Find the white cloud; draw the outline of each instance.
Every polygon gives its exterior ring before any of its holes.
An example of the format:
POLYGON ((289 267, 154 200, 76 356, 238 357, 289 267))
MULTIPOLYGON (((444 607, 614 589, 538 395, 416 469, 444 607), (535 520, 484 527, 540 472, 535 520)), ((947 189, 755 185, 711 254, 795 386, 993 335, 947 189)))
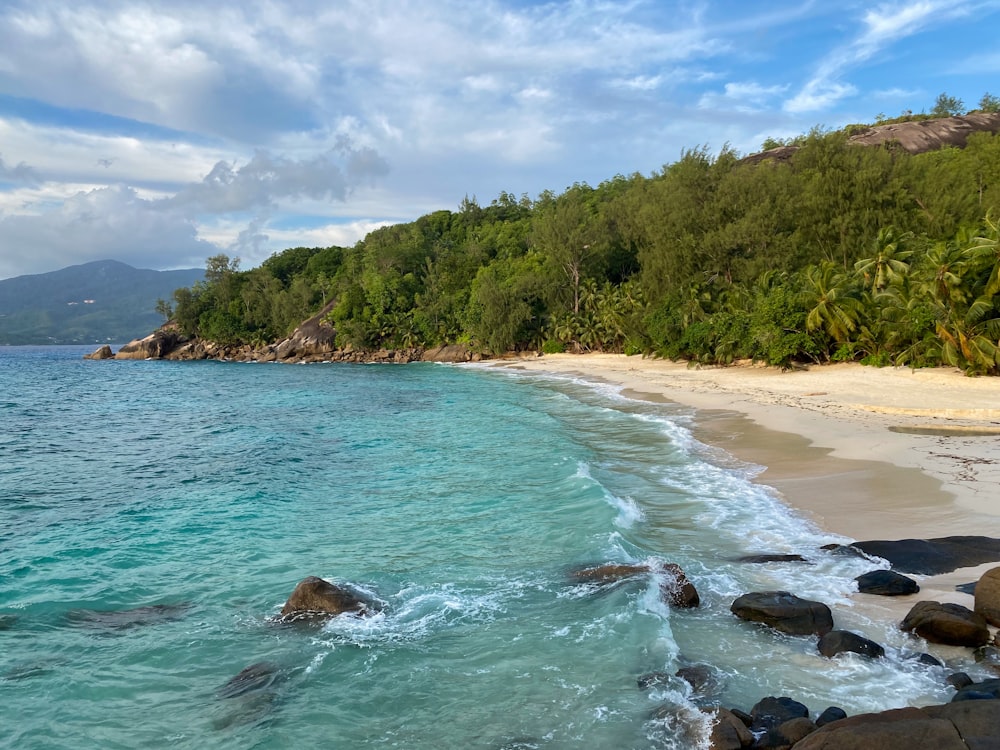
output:
POLYGON ((740 112, 752 112, 762 110, 787 90, 787 85, 779 85, 765 86, 751 81, 749 82, 734 82, 726 83, 723 92, 707 92, 700 97, 698 105, 702 109, 713 109, 732 110, 740 112))

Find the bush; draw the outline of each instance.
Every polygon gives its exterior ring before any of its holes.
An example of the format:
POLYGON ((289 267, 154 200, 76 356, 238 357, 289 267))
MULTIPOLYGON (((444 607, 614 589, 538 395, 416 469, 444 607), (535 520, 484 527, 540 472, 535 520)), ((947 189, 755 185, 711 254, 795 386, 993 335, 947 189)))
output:
POLYGON ((542 349, 543 353, 548 354, 564 353, 565 349, 565 345, 557 340, 549 339, 544 342, 542 349))

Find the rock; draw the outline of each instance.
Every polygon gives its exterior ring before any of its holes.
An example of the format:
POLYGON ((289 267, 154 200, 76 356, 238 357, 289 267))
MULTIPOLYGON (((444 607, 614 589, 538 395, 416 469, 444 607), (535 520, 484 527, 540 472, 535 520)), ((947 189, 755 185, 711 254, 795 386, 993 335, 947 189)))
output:
POLYGON ((986 571, 980 578, 975 587, 974 598, 974 610, 986 619, 989 624, 1000 627, 1000 566, 986 571))
POLYGON ((653 573, 662 575, 664 580, 660 587, 661 596, 665 602, 679 608, 696 608, 700 602, 699 596, 694 586, 687 578, 680 566, 673 563, 666 563, 654 568, 647 564, 608 563, 576 570, 571 573, 571 578, 578 582, 585 583, 610 584, 653 573))
POLYGON ((946 683, 959 690, 960 690, 973 684, 973 681, 967 673, 963 672, 957 672, 950 675, 946 678, 946 683))
POLYGON ((285 679, 285 673, 276 665, 269 662, 259 662, 244 669, 216 691, 222 713, 213 720, 212 725, 217 730, 241 726, 259 724, 270 719, 271 715, 279 703, 278 685, 285 679))
POLYGON ((914 605, 904 619, 901 625, 902 630, 914 633, 930 642, 948 645, 977 647, 986 644, 990 637, 990 632, 983 617, 960 605, 952 603, 941 603, 933 601, 921 601, 914 605))
POLYGON ((751 730, 755 733, 775 728, 788 721, 798 718, 808 718, 808 707, 788 697, 778 697, 770 696, 761 700, 753 706, 750 713, 752 720, 751 730))
POLYGON ((276 360, 300 359, 312 356, 321 356, 328 355, 336 350, 336 331, 326 319, 336 304, 333 300, 317 313, 300 324, 288 338, 276 343, 272 349, 276 360))
POLYGON ((920 652, 918 653, 912 653, 905 656, 906 659, 913 659, 924 665, 938 667, 944 667, 944 664, 937 658, 925 652, 920 652))
POLYGON ((293 591, 281 611, 282 618, 288 620, 313 619, 324 619, 345 613, 364 615, 374 608, 372 602, 353 590, 333 584, 321 578, 311 576, 302 580, 293 591))
POLYGON ((714 713, 714 718, 709 741, 711 750, 741 750, 752 746, 754 738, 747 726, 736 716, 730 711, 724 708, 717 708, 714 713))
POLYGON ((169 328, 161 328, 146 337, 132 341, 120 348, 115 356, 116 360, 129 360, 162 359, 187 340, 179 331, 169 328))
POLYGON ((859 592, 869 594, 885 596, 896 596, 907 595, 919 592, 919 586, 913 579, 890 570, 875 570, 856 577, 859 592))
POLYGON ((695 587, 687 578, 683 570, 677 564, 667 563, 661 567, 660 573, 664 576, 664 580, 660 587, 661 598, 669 604, 679 608, 697 608, 700 603, 700 597, 695 587))
POLYGON ((191 606, 188 602, 178 604, 162 604, 123 610, 112 610, 108 611, 84 609, 78 609, 67 612, 66 617, 71 624, 77 627, 114 630, 126 630, 138 627, 155 625, 183 618, 191 606))
POLYGON ((92 353, 84 355, 82 359, 95 360, 105 360, 114 358, 114 353, 109 345, 103 345, 92 353))
POLYGON ((895 709, 879 713, 857 715, 828 724, 797 743, 794 750, 918 750, 924 748, 939 750, 989 750, 1000 747, 1000 701, 966 701, 937 706, 895 709))
POLYGON ((797 554, 758 554, 741 557, 736 559, 737 562, 759 564, 778 562, 798 562, 809 563, 807 559, 797 554))
POLYGON ((696 696, 705 697, 716 694, 721 689, 722 684, 717 674, 709 665, 701 664, 695 664, 679 668, 674 675, 688 684, 696 696))
POLYGON ((802 599, 785 591, 747 593, 735 600, 731 606, 731 611, 742 619, 762 623, 784 633, 795 635, 824 635, 833 629, 832 613, 826 605, 819 602, 802 599))
POLYGON ((771 732, 777 735, 776 739, 786 742, 788 745, 779 745, 782 747, 792 747, 806 736, 816 731, 817 727, 811 720, 805 717, 798 717, 785 722, 781 724, 771 732))
POLYGON ((217 697, 224 699, 235 698, 250 692, 270 689, 278 682, 281 672, 278 666, 270 662, 260 662, 245 668, 227 682, 216 691, 217 697))
POLYGON ((893 569, 904 573, 930 575, 942 574, 964 567, 971 567, 1000 560, 1000 539, 981 536, 954 536, 927 540, 909 539, 890 541, 881 540, 857 542, 852 545, 867 554, 882 558, 890 562, 893 569))
POLYGON ((977 581, 962 584, 958 584, 955 586, 955 590, 961 593, 969 594, 974 596, 977 581))
POLYGON ((466 345, 442 345, 425 350, 421 356, 422 361, 453 363, 459 363, 472 361, 473 356, 471 351, 466 345))
POLYGON ((646 690, 655 687, 669 684, 672 680, 672 676, 669 673, 661 671, 654 671, 639 676, 637 682, 639 689, 646 690))
POLYGON ((9 614, 0 614, 0 631, 12 629, 16 626, 18 619, 17 615, 9 614))
POLYGON ((824 726, 835 721, 839 721, 841 719, 847 718, 847 714, 842 708, 831 706, 824 710, 816 720, 815 724, 817 728, 824 726))
POLYGON ((971 700, 988 699, 1000 699, 1000 678, 998 678, 970 684, 958 689, 956 695, 952 698, 952 702, 958 702, 971 700))
POLYGON ((825 656, 831 658, 839 653, 850 652, 871 658, 884 658, 884 649, 881 645, 852 632, 844 630, 834 630, 823 635, 819 640, 817 646, 820 653, 825 656))

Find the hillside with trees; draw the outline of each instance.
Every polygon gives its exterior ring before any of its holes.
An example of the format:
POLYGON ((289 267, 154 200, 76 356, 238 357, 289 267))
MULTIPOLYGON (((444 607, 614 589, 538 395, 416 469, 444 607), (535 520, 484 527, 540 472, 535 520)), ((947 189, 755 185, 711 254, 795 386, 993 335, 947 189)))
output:
MULTIPOLYGON (((341 345, 357 349, 400 348, 462 342, 486 354, 526 349, 639 353, 720 365, 748 359, 783 367, 812 362, 859 361, 872 365, 955 366, 970 374, 1000 375, 1000 104, 987 93, 979 107, 989 127, 965 136, 963 145, 912 154, 890 138, 866 147, 850 140, 864 125, 830 132, 817 129, 792 141, 763 144, 783 152, 781 158, 745 158, 727 146, 714 154, 698 146, 651 175, 616 176, 598 185, 574 184, 561 193, 545 192, 534 199, 503 193, 486 206, 469 197, 454 211, 443 210, 371 233, 353 247, 291 248, 244 272, 226 255, 210 258, 205 282, 174 292, 174 318, 184 333, 225 344, 261 345, 287 335, 295 325, 330 302, 329 320, 341 345)), ((951 117, 961 105, 942 94, 937 104, 951 117)), ((879 125, 933 119, 908 114, 879 125)))

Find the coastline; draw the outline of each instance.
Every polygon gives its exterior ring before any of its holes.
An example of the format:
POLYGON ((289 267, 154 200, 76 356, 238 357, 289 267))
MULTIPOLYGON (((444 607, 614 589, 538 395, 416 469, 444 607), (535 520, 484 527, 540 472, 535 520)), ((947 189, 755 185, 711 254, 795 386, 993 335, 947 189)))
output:
MULTIPOLYGON (((927 538, 961 535, 1000 536, 1000 378, 968 378, 957 370, 911 370, 903 368, 873 368, 851 363, 817 366, 807 370, 782 372, 774 368, 746 365, 723 368, 690 368, 683 363, 610 354, 563 354, 490 362, 491 366, 564 375, 617 385, 626 397, 650 401, 671 401, 696 409, 694 435, 702 442, 722 448, 739 459, 763 467, 756 481, 774 488, 785 502, 830 533, 856 540, 927 538)), ((922 588, 919 598, 956 602, 972 608, 972 595, 956 591, 955 586, 973 581, 998 562, 938 576, 916 576, 922 588)), ((902 601, 877 602, 887 615, 900 620, 916 599, 901 596, 902 601)))

